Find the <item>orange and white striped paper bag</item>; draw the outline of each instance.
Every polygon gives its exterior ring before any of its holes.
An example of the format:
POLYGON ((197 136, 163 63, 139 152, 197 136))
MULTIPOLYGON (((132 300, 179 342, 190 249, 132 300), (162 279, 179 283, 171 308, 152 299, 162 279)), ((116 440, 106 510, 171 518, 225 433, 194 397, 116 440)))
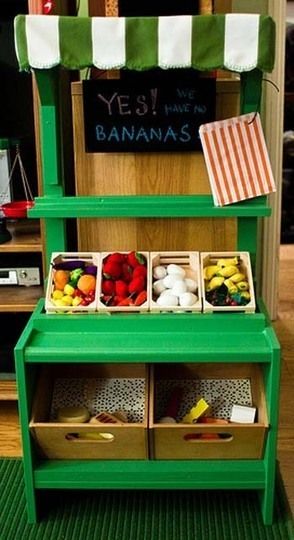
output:
POLYGON ((251 113, 221 121, 217 121, 200 126, 199 132, 215 206, 222 206, 274 192, 276 189, 259 113, 251 113))

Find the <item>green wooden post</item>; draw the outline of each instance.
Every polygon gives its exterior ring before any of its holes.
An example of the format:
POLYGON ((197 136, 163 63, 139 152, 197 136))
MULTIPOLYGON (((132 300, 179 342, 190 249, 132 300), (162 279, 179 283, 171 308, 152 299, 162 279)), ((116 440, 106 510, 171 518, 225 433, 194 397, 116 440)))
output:
POLYGON ((255 276, 256 266, 257 244, 257 233, 258 221, 257 217, 250 217, 245 218, 240 216, 238 219, 237 244, 237 251, 248 251, 250 254, 251 263, 253 275, 255 276))
POLYGON ((265 489, 260 492, 260 499, 262 512, 264 523, 268 525, 272 523, 275 490, 276 468, 277 441, 278 437, 279 407, 280 370, 280 345, 272 327, 268 327, 266 331, 269 339, 272 344, 272 358, 269 364, 264 365, 264 377, 266 401, 267 405, 269 429, 267 435, 264 453, 265 479, 265 489))
MULTIPOLYGON (((241 114, 245 114, 253 112, 259 112, 260 110, 262 90, 262 72, 258 69, 251 70, 253 71, 242 73, 241 76, 240 104, 240 110, 241 114)), ((258 217, 244 220, 239 218, 238 223, 238 228, 237 249, 241 251, 245 250, 250 252, 253 272, 255 276, 256 256, 258 249, 258 217)))
POLYGON ((260 110, 262 89, 262 78, 263 74, 259 69, 255 69, 248 72, 241 73, 241 81, 240 104, 240 108, 241 114, 246 114, 252 112, 259 112, 260 110))
POLYGON ((30 433, 29 424, 31 417, 31 408, 33 396, 33 388, 35 380, 32 369, 28 372, 28 367, 25 362, 24 354, 31 330, 31 324, 29 320, 14 350, 15 363, 17 380, 19 407, 19 414, 22 439, 23 457, 24 477, 26 497, 28 518, 29 523, 35 523, 37 520, 37 505, 35 489, 34 474, 34 452, 30 433))
MULTIPOLYGON (((51 197, 62 197, 64 194, 64 184, 62 172, 61 143, 59 104, 59 68, 51 70, 35 70, 36 79, 40 97, 40 114, 41 148, 43 183, 43 197, 50 200, 51 197)), ((52 251, 66 251, 66 235, 65 220, 61 218, 57 219, 45 220, 45 227, 46 263, 48 267, 52 251)))
MULTIPOLYGON (((275 490, 274 491, 276 471, 276 456, 278 425, 278 404, 280 373, 280 347, 272 327, 266 330, 271 335, 270 339, 272 343, 272 361, 268 364, 264 365, 266 401, 267 405, 269 426, 264 452, 265 482, 264 489, 260 491, 261 508, 264 522, 266 525, 272 523, 274 498, 275 490)), ((240 106, 242 114, 260 112, 262 91, 262 72, 258 69, 241 74, 241 92, 240 97, 241 101, 240 106)), ((256 255, 258 247, 258 218, 250 219, 239 218, 238 239, 238 249, 246 248, 250 251, 253 270, 255 276, 256 255)))

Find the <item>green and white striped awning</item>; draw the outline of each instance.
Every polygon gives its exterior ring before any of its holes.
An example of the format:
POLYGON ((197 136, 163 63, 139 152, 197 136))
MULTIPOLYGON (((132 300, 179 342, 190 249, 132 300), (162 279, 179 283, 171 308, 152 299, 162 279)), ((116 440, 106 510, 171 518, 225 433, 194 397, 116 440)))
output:
POLYGON ((273 69, 275 48, 275 25, 271 17, 252 14, 228 14, 222 15, 147 17, 68 17, 62 16, 20 15, 15 18, 15 39, 18 61, 21 70, 38 69, 48 69, 60 65, 68 69, 80 69, 92 66, 102 69, 114 69, 145 70, 157 67, 165 69, 176 68, 194 68, 198 70, 224 69, 236 72, 250 71, 256 68, 268 73, 273 69))

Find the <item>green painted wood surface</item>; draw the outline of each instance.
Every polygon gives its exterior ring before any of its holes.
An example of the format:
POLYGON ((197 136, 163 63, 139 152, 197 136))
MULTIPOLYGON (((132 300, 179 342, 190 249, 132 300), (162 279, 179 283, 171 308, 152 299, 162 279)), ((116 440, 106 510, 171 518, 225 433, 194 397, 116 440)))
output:
POLYGON ((149 461, 114 461, 86 461, 79 462, 72 460, 50 460, 37 462, 34 474, 35 488, 59 488, 63 487, 78 489, 94 488, 107 489, 171 489, 171 485, 175 489, 231 489, 241 488, 246 489, 263 489, 265 482, 265 468, 262 460, 233 460, 223 461, 217 460, 179 461, 165 460, 149 461))
POLYGON ((214 206, 211 195, 163 195, 137 196, 120 196, 48 197, 36 197, 34 208, 29 210, 29 217, 63 218, 80 217, 134 217, 138 218, 143 217, 217 217, 221 218, 228 217, 261 217, 270 216, 271 210, 267 203, 266 197, 259 197, 232 205, 220 207, 214 206))
POLYGON ((39 305, 39 312, 30 321, 31 331, 24 348, 24 361, 30 363, 58 363, 62 361, 68 363, 93 362, 149 362, 224 362, 228 361, 241 362, 271 362, 273 346, 277 344, 273 339, 264 314, 224 313, 211 314, 195 313, 186 314, 182 313, 168 314, 153 313, 129 314, 115 314, 51 315, 42 314, 42 300, 39 305))

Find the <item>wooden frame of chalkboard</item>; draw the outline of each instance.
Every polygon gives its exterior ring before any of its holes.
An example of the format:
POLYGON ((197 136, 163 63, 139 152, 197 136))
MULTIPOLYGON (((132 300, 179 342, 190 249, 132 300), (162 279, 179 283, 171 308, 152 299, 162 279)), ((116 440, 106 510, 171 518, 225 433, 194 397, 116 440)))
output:
POLYGON ((174 77, 152 77, 128 79, 109 79, 87 80, 83 81, 84 124, 86 152, 149 152, 196 151, 201 149, 199 134, 200 125, 215 120, 216 96, 216 82, 214 77, 203 78, 197 73, 188 72, 178 79, 174 77))

